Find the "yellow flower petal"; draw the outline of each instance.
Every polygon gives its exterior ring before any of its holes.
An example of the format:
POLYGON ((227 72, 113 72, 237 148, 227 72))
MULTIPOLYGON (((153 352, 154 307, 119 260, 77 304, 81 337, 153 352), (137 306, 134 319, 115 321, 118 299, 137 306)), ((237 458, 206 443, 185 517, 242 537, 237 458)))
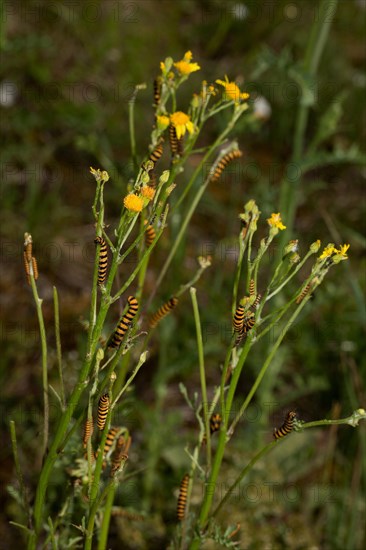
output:
POLYGON ((174 127, 176 131, 177 137, 179 139, 184 136, 187 129, 191 135, 194 131, 194 125, 190 118, 185 112, 178 111, 170 115, 170 122, 174 127))

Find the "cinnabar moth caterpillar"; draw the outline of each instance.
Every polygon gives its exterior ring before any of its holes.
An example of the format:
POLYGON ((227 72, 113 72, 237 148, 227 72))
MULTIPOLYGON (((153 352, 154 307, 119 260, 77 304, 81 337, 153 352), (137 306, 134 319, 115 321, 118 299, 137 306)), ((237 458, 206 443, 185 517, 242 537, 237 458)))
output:
POLYGON ((296 304, 300 304, 305 297, 309 292, 311 288, 311 283, 309 282, 304 288, 297 298, 296 300, 296 304))
POLYGON ((243 326, 243 330, 246 334, 248 332, 254 327, 255 323, 255 319, 254 315, 244 320, 243 326))
POLYGON ((169 126, 169 138, 171 151, 173 158, 176 154, 181 156, 183 153, 183 142, 182 138, 178 139, 175 127, 171 124, 169 126))
POLYGON ((95 238, 94 242, 96 245, 100 245, 99 257, 98 272, 98 284, 99 286, 103 285, 106 279, 108 264, 108 249, 106 241, 101 237, 99 236, 95 238))
POLYGON ((220 430, 221 422, 222 422, 222 418, 220 414, 216 413, 217 414, 213 414, 210 419, 210 433, 212 434, 220 430))
POLYGON ((29 264, 30 261, 31 263, 32 255, 32 237, 29 233, 25 233, 24 236, 25 239, 24 244, 24 249, 25 257, 29 264))
POLYGON ((184 519, 187 500, 187 496, 189 481, 189 474, 185 474, 185 475, 182 480, 180 486, 180 490, 178 498, 177 507, 177 517, 178 521, 182 521, 184 519))
MULTIPOLYGON (((252 312, 251 316, 247 317, 243 314, 243 321, 240 330, 237 330, 238 334, 238 336, 235 343, 236 347, 240 343, 244 336, 254 327, 255 323, 255 318, 253 313, 252 312)), ((235 327, 234 325, 234 329, 235 331, 235 327)))
POLYGON ((154 79, 153 84, 154 104, 154 105, 158 105, 160 101, 161 97, 161 79, 162 78, 158 77, 154 79))
POLYGON ((114 348, 119 347, 123 339, 123 338, 132 322, 134 317, 138 310, 138 302, 136 298, 132 296, 129 296, 127 302, 128 300, 129 307, 126 313, 120 320, 114 333, 110 339, 108 346, 114 348))
MULTIPOLYGON (((210 429, 210 433, 211 435, 216 432, 220 430, 222 419, 221 415, 218 413, 216 413, 211 416, 209 424, 210 429)), ((206 434, 204 434, 202 441, 203 444, 206 444, 206 434)))
POLYGON ((26 252, 23 253, 24 260, 24 264, 27 281, 29 285, 31 284, 30 277, 30 266, 28 261, 26 252))
POLYGON ((242 329, 243 325, 244 317, 244 307, 241 305, 239 305, 236 310, 234 315, 233 322, 234 331, 240 333, 242 329))
POLYGON ((242 152, 239 150, 235 150, 230 152, 225 155, 221 159, 217 164, 213 173, 211 177, 211 181, 217 181, 220 177, 223 171, 228 164, 232 161, 242 156, 242 152))
POLYGON ((250 280, 249 289, 249 294, 251 297, 255 295, 255 283, 254 279, 252 279, 250 280))
POLYGON ((156 233, 154 227, 146 222, 145 223, 146 227, 145 232, 145 244, 147 248, 151 246, 153 242, 156 237, 156 233))
POLYGON ((100 397, 98 405, 97 423, 98 429, 103 430, 104 429, 108 413, 109 412, 110 402, 109 394, 107 393, 100 397))
POLYGON ((116 436, 118 432, 118 428, 112 427, 111 427, 108 432, 104 446, 103 454, 106 455, 107 455, 113 444, 116 436))
POLYGON ((289 413, 288 411, 286 418, 284 422, 279 429, 276 428, 273 433, 274 439, 279 439, 289 434, 293 429, 294 420, 296 416, 296 412, 290 411, 289 413))
POLYGON ((149 173, 150 181, 149 179, 148 186, 153 188, 155 189, 157 185, 157 177, 155 172, 153 168, 149 173))
POLYGON ((156 313, 151 316, 149 323, 150 328, 154 328, 159 322, 175 308, 178 303, 178 298, 174 297, 172 297, 164 304, 160 307, 156 313))
POLYGON ((33 272, 33 276, 36 281, 38 278, 38 268, 36 259, 32 255, 32 259, 31 263, 33 272))
POLYGON ((129 458, 127 453, 129 446, 131 437, 126 443, 126 438, 122 435, 117 439, 116 447, 112 456, 111 473, 111 477, 120 469, 122 461, 125 461, 129 458))
POLYGON ((260 293, 258 293, 254 302, 252 305, 252 308, 257 308, 259 304, 262 297, 260 293))
POLYGON ((154 164, 155 165, 157 161, 161 158, 163 151, 163 146, 161 141, 151 153, 149 157, 149 160, 153 162, 154 164))
POLYGON ((83 433, 83 447, 86 448, 88 440, 89 440, 93 433, 94 426, 93 423, 93 418, 91 417, 86 419, 84 426, 83 433))

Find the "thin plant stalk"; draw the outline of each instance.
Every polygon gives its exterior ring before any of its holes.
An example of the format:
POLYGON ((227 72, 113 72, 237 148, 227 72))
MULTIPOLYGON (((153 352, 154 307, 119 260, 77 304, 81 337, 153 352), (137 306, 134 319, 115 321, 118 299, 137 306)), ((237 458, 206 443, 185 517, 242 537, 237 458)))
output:
POLYGON ((209 471, 211 464, 211 449, 210 430, 208 408, 208 404, 206 383, 205 368, 201 325, 200 316, 197 300, 196 289, 191 287, 190 291, 192 302, 196 331, 199 365, 201 388, 203 407, 204 421, 206 436, 206 445, 207 467, 209 471))
POLYGON ((112 508, 115 496, 116 488, 117 487, 116 483, 110 483, 108 491, 106 497, 103 513, 103 517, 101 525, 98 543, 97 550, 105 550, 107 545, 109 529, 112 508))
POLYGON ((10 432, 12 448, 14 460, 15 468, 20 490, 21 495, 23 503, 23 507, 27 516, 28 521, 29 523, 30 515, 29 504, 28 502, 26 489, 24 484, 24 480, 20 465, 19 455, 18 450, 16 432, 15 421, 11 420, 10 423, 10 432))
POLYGON ((62 354, 60 332, 59 302, 57 289, 54 285, 53 289, 54 309, 55 332, 56 346, 57 361, 59 374, 62 410, 65 410, 66 401, 65 400, 65 396, 63 376, 62 365, 62 354))
POLYGON ((43 449, 42 456, 44 457, 46 453, 48 445, 49 427, 49 390, 48 386, 47 343, 46 333, 42 309, 43 300, 39 298, 37 287, 34 277, 31 274, 30 280, 34 299, 36 307, 41 341, 42 359, 42 373, 43 395, 44 414, 43 423, 43 449))

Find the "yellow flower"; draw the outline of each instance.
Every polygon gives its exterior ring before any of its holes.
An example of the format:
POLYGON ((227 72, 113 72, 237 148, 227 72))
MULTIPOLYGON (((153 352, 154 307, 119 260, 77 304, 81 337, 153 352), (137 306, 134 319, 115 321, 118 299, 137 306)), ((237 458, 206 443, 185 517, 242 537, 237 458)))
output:
POLYGON ((189 116, 183 112, 177 111, 170 116, 170 122, 174 127, 176 131, 177 137, 179 139, 184 136, 187 129, 191 135, 194 131, 194 125, 189 116))
POLYGON ((285 227, 282 222, 280 213, 272 213, 270 218, 267 219, 268 224, 273 227, 275 227, 278 229, 282 230, 286 229, 286 225, 285 227))
POLYGON ((245 92, 241 92, 239 88, 235 82, 230 82, 227 76, 225 76, 225 81, 219 80, 221 79, 216 80, 216 83, 224 87, 224 99, 228 100, 228 101, 232 100, 236 103, 240 103, 240 100, 245 100, 249 98, 249 94, 245 92))
POLYGON ((349 249, 350 245, 351 244, 343 244, 345 245, 341 245, 340 249, 338 250, 337 251, 338 254, 347 258, 347 250, 349 249))
POLYGON ((166 71, 165 63, 164 62, 160 62, 160 68, 163 73, 167 72, 166 71))
POLYGON ((155 194, 155 191, 152 187, 148 186, 143 186, 141 190, 141 195, 149 200, 151 200, 153 199, 155 194))
POLYGON ((188 75, 193 72, 200 70, 200 66, 196 63, 191 63, 192 55, 191 51, 187 51, 184 56, 183 60, 174 63, 174 66, 178 71, 181 75, 188 75))
POLYGON ((165 115, 161 115, 157 116, 157 122, 158 128, 160 131, 164 131, 169 125, 170 121, 169 117, 165 115))
POLYGON ((324 249, 322 253, 319 257, 320 260, 325 259, 328 257, 332 256, 333 254, 337 253, 337 249, 335 248, 333 244, 328 244, 324 249))
POLYGON ((135 194, 131 193, 125 197, 123 201, 125 208, 133 212, 140 212, 143 208, 144 204, 142 199, 138 196, 135 194))

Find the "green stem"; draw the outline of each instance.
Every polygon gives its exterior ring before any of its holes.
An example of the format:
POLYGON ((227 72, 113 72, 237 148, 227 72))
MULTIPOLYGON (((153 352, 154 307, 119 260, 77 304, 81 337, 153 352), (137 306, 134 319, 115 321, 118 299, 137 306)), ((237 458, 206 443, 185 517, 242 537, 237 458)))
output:
MULTIPOLYGON (((98 511, 101 506, 104 499, 109 493, 111 486, 117 483, 112 479, 104 488, 97 499, 97 492, 93 498, 86 530, 86 533, 84 546, 84 550, 92 550, 92 544, 94 527, 95 517, 98 511)), ((102 462, 102 456, 101 459, 102 462)))
POLYGON ((115 482, 109 486, 106 498, 103 514, 102 524, 101 525, 99 539, 97 549, 100 550, 105 550, 107 545, 109 528, 112 508, 115 496, 116 486, 115 482))
POLYGON ((60 383, 60 387, 62 408, 64 411, 66 405, 64 387, 62 367, 62 353, 61 346, 60 329, 59 308, 59 304, 57 288, 54 285, 53 289, 54 309, 55 330, 56 350, 58 367, 60 383))
POLYGON ((226 435, 229 415, 226 413, 230 412, 235 392, 244 363, 249 351, 251 343, 250 338, 248 337, 243 348, 237 364, 233 372, 227 397, 225 407, 225 414, 219 435, 219 439, 216 453, 215 455, 209 480, 206 486, 205 493, 201 509, 198 525, 201 527, 205 526, 214 495, 214 488, 215 488, 225 450, 227 439, 227 433, 226 435))
POLYGON ((12 448, 15 466, 17 478, 19 484, 20 492, 22 499, 23 507, 27 515, 28 522, 30 517, 30 512, 25 485, 24 484, 24 480, 21 469, 18 451, 16 433, 15 423, 12 419, 10 422, 10 432, 12 448))
POLYGON ((49 431, 49 397, 48 378, 47 355, 47 342, 42 307, 43 300, 39 298, 36 283, 32 274, 30 278, 33 295, 36 307, 39 326, 41 342, 42 358, 42 376, 43 390, 44 412, 43 448, 42 456, 44 457, 47 451, 49 431))
POLYGON ((190 291, 192 301, 196 330, 199 366, 201 387, 203 407, 204 420, 206 435, 206 444, 207 466, 208 471, 211 465, 211 452, 210 429, 210 424, 208 410, 208 406, 206 382, 205 369, 201 324, 200 319, 200 315, 197 301, 196 290, 193 286, 190 291))

